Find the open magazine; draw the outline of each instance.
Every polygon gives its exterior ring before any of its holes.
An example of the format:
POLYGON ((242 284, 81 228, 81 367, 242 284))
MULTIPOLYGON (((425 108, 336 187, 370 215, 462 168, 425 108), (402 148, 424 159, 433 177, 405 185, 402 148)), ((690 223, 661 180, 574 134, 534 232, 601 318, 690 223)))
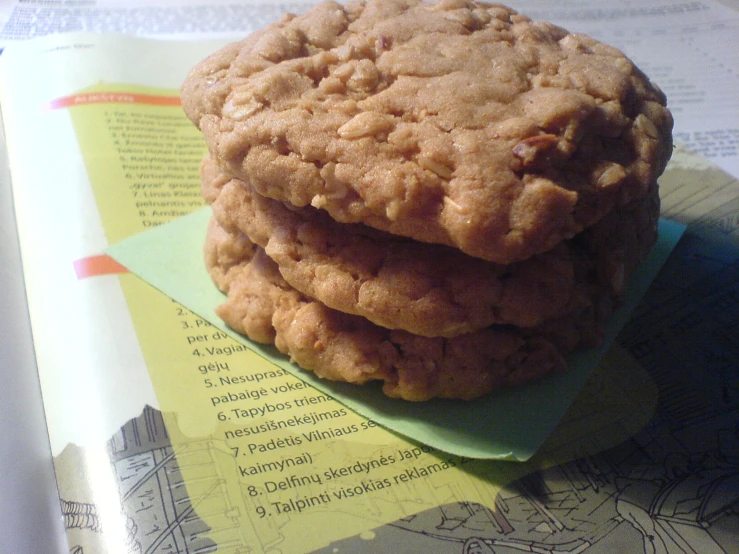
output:
POLYGON ((664 215, 690 225, 688 232, 617 341, 583 385, 563 419, 536 452, 521 463, 463 456, 391 431, 292 376, 278 364, 233 339, 209 319, 132 274, 104 252, 109 247, 145 231, 159 228, 203 209, 197 168, 206 149, 201 137, 179 108, 178 87, 188 69, 224 41, 160 42, 117 35, 74 35, 53 36, 13 47, 3 54, 0 90, 25 288, 61 514, 69 552, 395 552, 400 544, 410 552, 608 551, 613 543, 638 553, 648 544, 663 551, 729 551, 736 540, 736 482, 737 353, 731 341, 732 299, 737 297, 736 210, 739 186, 733 177, 700 158, 678 152, 663 180, 664 215), (687 332, 701 340, 684 344, 687 332), (699 269, 691 261, 707 260, 699 269))

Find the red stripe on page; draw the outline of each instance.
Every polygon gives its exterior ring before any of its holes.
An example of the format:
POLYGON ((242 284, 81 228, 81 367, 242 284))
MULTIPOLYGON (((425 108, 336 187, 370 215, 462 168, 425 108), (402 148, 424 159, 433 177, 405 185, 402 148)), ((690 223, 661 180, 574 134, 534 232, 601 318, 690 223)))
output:
POLYGON ((115 274, 128 273, 128 269, 107 255, 97 255, 80 259, 73 262, 74 267, 78 280, 90 277, 115 274))
POLYGON ((166 96, 120 92, 104 92, 102 93, 82 93, 58 98, 53 100, 44 106, 45 109, 57 109, 80 105, 103 103, 134 104, 159 105, 162 106, 181 106, 181 99, 177 96, 166 96))

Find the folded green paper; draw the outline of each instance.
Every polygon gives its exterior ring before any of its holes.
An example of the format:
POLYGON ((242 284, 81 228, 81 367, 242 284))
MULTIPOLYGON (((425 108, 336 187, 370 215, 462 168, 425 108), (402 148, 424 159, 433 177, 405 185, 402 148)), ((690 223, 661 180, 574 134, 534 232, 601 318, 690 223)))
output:
POLYGON ((381 425, 410 439, 456 455, 472 458, 524 461, 531 457, 554 429, 645 293, 684 231, 684 225, 661 220, 658 242, 630 280, 624 304, 609 319, 603 346, 593 349, 581 349, 568 356, 568 371, 526 385, 502 390, 472 402, 437 400, 421 403, 412 403, 388 398, 375 386, 358 386, 322 380, 296 366, 274 348, 255 343, 229 329, 215 314, 215 308, 224 302, 224 296, 213 284, 204 266, 202 248, 211 210, 206 207, 190 215, 132 237, 108 248, 107 253, 132 272, 171 298, 214 325, 271 362, 332 397, 349 408, 381 425))

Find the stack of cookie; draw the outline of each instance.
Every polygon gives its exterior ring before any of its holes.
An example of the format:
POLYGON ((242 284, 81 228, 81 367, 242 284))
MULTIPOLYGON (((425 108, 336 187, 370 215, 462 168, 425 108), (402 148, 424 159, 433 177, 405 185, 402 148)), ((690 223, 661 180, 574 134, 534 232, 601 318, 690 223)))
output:
POLYGON ((416 401, 438 397, 469 399, 565 369, 564 355, 577 347, 598 345, 605 320, 621 298, 627 278, 656 242, 659 201, 656 181, 670 157, 672 120, 663 95, 620 51, 546 23, 534 22, 506 7, 462 0, 373 0, 342 5, 327 1, 299 16, 286 15, 282 20, 213 54, 193 69, 181 89, 185 112, 204 134, 210 154, 202 163, 202 192, 214 211, 205 246, 208 271, 228 298, 218 313, 232 328, 256 341, 273 344, 300 366, 324 378, 358 383, 379 380, 386 395, 416 401))

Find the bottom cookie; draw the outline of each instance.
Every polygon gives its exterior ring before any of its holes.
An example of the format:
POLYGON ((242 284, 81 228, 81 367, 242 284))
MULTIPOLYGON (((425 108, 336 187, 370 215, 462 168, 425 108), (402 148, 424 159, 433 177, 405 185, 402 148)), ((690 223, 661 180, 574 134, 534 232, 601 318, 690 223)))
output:
POLYGON ((283 279, 275 263, 243 235, 229 234, 213 220, 210 225, 205 248, 206 265, 216 285, 227 294, 227 301, 217 309, 218 315, 233 329, 257 342, 273 344, 296 364, 324 379, 360 384, 382 380, 382 391, 390 397, 414 401, 425 401, 433 398, 474 399, 500 388, 522 384, 565 369, 564 354, 578 346, 595 344, 599 341, 602 320, 611 307, 605 306, 583 309, 531 329, 524 329, 508 326, 494 326, 452 338, 430 338, 378 326, 364 318, 334 310, 298 292, 283 279))

